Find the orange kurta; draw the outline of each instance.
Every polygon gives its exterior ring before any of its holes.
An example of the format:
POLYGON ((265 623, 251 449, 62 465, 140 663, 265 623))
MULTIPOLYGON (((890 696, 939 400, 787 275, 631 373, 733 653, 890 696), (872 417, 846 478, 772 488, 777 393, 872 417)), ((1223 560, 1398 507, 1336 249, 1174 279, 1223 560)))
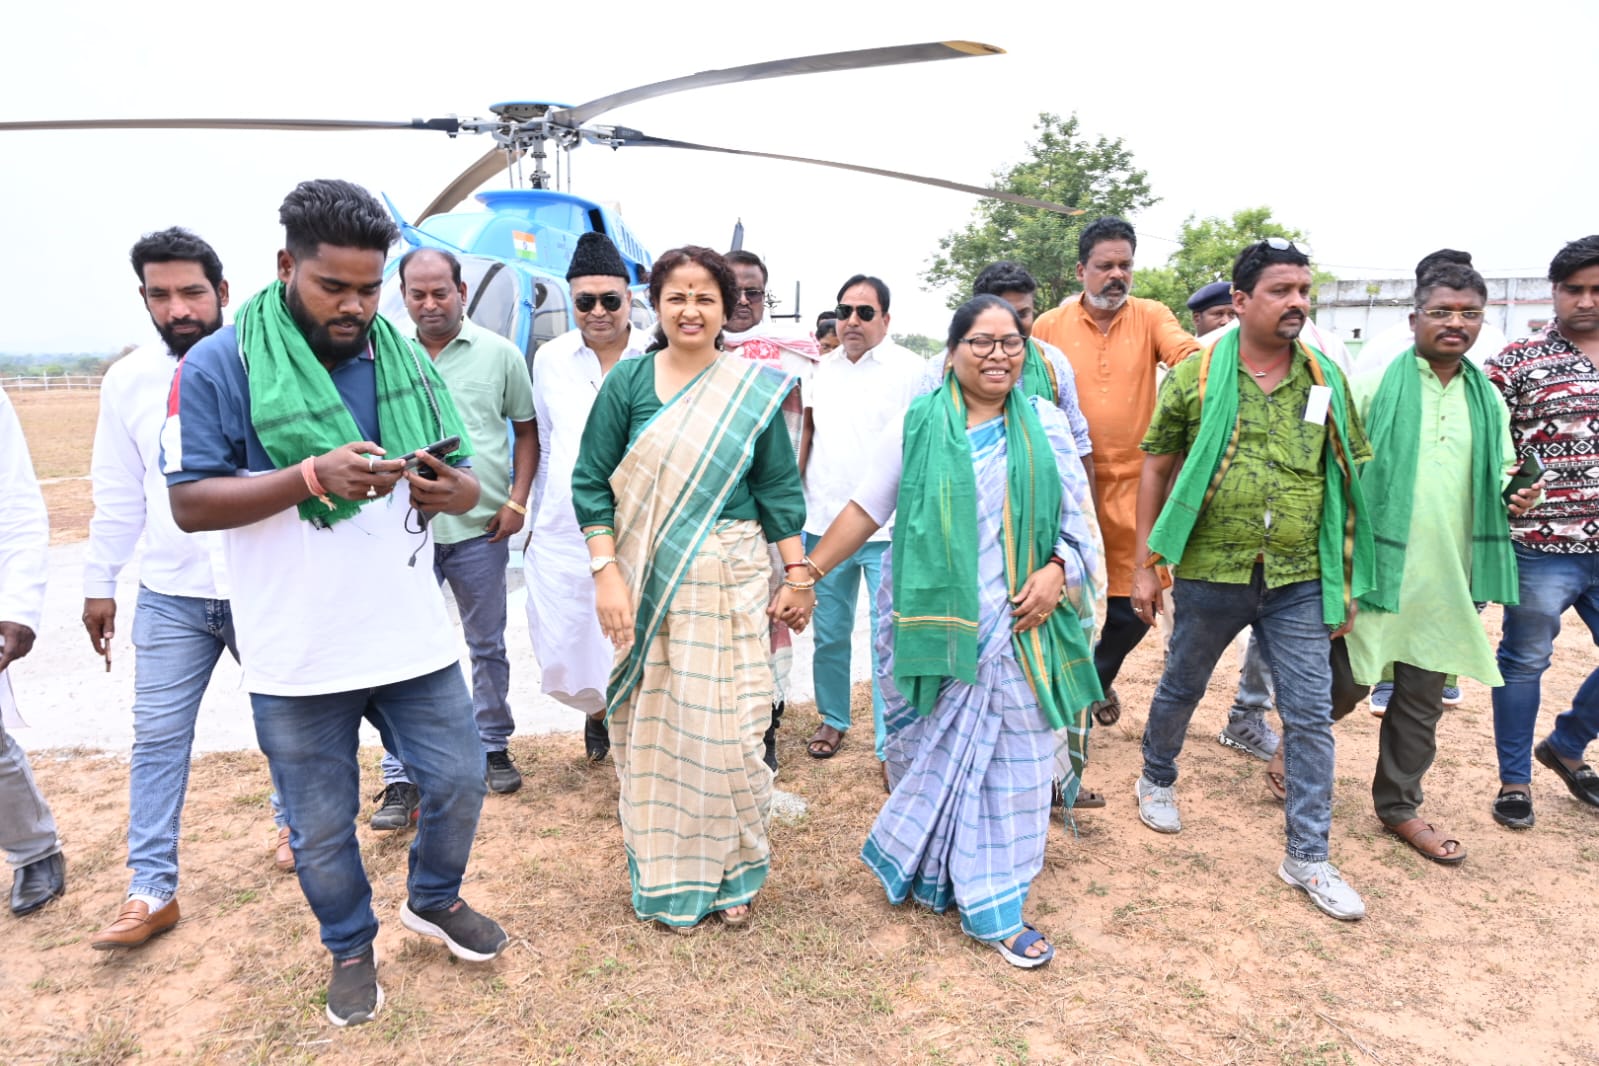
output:
POLYGON ((1098 515, 1105 546, 1109 596, 1129 597, 1137 555, 1135 551, 1136 501, 1144 455, 1139 448, 1155 407, 1157 364, 1174 365, 1199 348, 1199 342, 1182 328, 1173 313, 1161 302, 1130 296, 1103 334, 1076 297, 1038 317, 1030 334, 1064 351, 1075 373, 1080 407, 1087 421, 1092 441, 1098 515))

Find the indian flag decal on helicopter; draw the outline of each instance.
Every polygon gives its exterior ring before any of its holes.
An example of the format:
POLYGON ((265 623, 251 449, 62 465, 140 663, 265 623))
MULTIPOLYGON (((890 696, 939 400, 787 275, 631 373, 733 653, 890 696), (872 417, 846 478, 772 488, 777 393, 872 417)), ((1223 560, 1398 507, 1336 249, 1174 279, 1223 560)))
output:
POLYGON ((536 237, 534 233, 513 230, 511 234, 515 254, 520 258, 532 260, 537 259, 536 237))

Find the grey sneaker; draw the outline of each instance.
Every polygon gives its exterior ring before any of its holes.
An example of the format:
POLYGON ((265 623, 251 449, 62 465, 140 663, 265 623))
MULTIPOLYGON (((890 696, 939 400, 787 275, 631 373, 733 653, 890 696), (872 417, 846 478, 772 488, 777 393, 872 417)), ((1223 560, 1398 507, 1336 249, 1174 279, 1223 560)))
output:
POLYGON ((1304 862, 1286 855, 1278 870, 1279 877, 1286 883, 1304 890, 1319 909, 1333 918, 1348 921, 1359 920, 1365 916, 1366 909, 1362 898, 1342 877, 1330 861, 1304 862))
POLYGON ((1256 712, 1240 718, 1231 719, 1216 739, 1221 745, 1243 751, 1263 761, 1270 761, 1279 746, 1280 736, 1266 723, 1263 712, 1256 712))
POLYGON ((523 780, 521 773, 515 766, 506 750, 487 752, 485 778, 488 789, 493 792, 503 794, 515 793, 522 786, 523 780))
POLYGON ((334 961, 332 975, 327 991, 326 1016, 335 1026, 344 1027, 368 1022, 377 1014, 384 1001, 384 994, 376 979, 375 951, 370 946, 363 954, 347 959, 334 961))
POLYGON ((416 786, 408 782, 396 782, 385 787, 378 797, 380 805, 371 817, 370 824, 372 829, 381 831, 398 830, 417 823, 419 816, 420 793, 416 786))
POLYGON ((508 945, 509 937, 497 923, 475 911, 459 897, 450 906, 434 910, 413 910, 408 902, 402 905, 401 922, 408 930, 441 940, 456 957, 469 961, 486 962, 496 957, 508 945))
POLYGON ((1181 824, 1174 788, 1157 786, 1141 775, 1135 786, 1140 819, 1145 825, 1158 832, 1173 834, 1180 832, 1181 824))

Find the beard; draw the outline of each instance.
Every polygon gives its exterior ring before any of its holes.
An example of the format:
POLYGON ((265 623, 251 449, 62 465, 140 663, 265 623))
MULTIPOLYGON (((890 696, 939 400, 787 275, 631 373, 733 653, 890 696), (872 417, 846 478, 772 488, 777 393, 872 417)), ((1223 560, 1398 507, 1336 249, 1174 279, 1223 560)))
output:
POLYGON ((300 299, 295 285, 285 287, 285 301, 289 313, 315 355, 324 362, 337 362, 361 354, 368 346, 372 320, 363 320, 355 316, 343 316, 323 322, 317 322, 300 299), (353 325, 359 330, 350 341, 336 341, 329 331, 332 325, 353 325))
POLYGON ((209 322, 194 318, 173 319, 164 326, 152 319, 152 323, 169 351, 173 356, 181 358, 201 340, 220 329, 222 322, 220 315, 214 320, 209 322), (196 326, 198 330, 187 334, 178 332, 179 327, 196 326))
POLYGON ((1098 293, 1085 293, 1085 297, 1091 306, 1097 310, 1104 311, 1117 311, 1124 305, 1129 294, 1129 289, 1118 282, 1108 282, 1098 293))

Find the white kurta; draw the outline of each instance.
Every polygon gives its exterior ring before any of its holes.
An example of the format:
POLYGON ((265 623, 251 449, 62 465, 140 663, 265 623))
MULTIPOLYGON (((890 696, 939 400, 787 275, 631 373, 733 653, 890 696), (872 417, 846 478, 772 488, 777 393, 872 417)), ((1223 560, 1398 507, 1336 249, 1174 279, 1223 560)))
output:
MULTIPOLYGON (((597 355, 584 344, 580 331, 574 330, 542 345, 533 360, 532 379, 539 449, 529 541, 524 556, 527 616, 531 641, 541 672, 541 692, 592 716, 603 711, 615 650, 598 625, 588 551, 573 508, 571 484, 581 438, 603 377, 597 355)), ((622 356, 623 360, 642 356, 648 338, 634 327, 622 356)))

